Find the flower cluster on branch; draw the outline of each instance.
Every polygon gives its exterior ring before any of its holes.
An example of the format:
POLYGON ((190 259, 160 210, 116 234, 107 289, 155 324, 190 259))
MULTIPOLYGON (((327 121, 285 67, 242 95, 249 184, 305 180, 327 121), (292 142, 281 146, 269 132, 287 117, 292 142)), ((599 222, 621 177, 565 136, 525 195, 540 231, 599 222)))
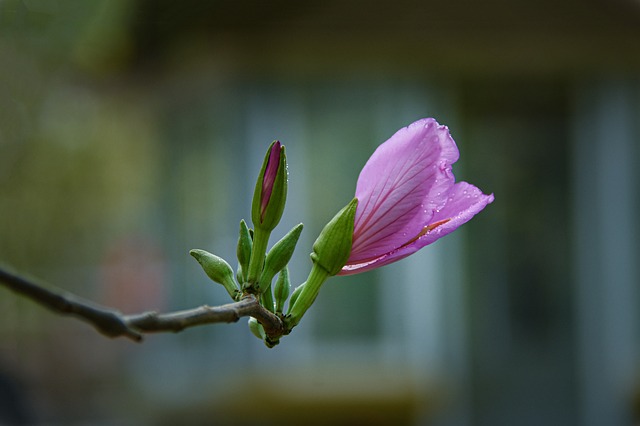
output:
POLYGON ((277 140, 268 147, 255 187, 251 212, 252 229, 241 219, 237 247, 237 267, 235 271, 227 261, 202 249, 194 249, 189 252, 199 263, 209 278, 222 285, 232 299, 232 303, 216 307, 203 306, 183 311, 168 313, 149 312, 132 315, 123 315, 114 310, 96 305, 63 291, 49 288, 0 268, 0 284, 59 313, 73 315, 92 324, 100 332, 110 337, 125 336, 139 342, 143 333, 177 331, 193 326, 221 322, 234 322, 247 316, 250 330, 269 347, 273 347, 298 324, 317 297, 323 283, 331 276, 361 273, 398 261, 457 229, 495 199, 467 182, 456 182, 451 167, 459 159, 459 151, 447 128, 428 117, 399 130, 376 149, 359 174, 354 198, 329 221, 313 244, 311 269, 306 280, 292 291, 288 266, 303 228, 302 224, 297 225, 268 250, 270 235, 280 222, 287 198, 287 164, 285 147, 277 140))

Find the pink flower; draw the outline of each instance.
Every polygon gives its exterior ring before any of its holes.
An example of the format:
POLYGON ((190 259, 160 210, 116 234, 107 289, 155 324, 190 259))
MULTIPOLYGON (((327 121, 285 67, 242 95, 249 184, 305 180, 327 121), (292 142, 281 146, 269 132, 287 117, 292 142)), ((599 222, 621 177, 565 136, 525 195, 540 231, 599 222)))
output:
POLYGON ((453 231, 468 221, 494 199, 493 195, 485 195, 477 187, 465 182, 456 183, 450 166, 459 159, 459 152, 446 126, 439 125, 433 118, 426 118, 418 121, 398 131, 375 151, 362 170, 358 179, 355 196, 359 201, 356 212, 351 253, 349 259, 338 275, 347 275, 367 271, 400 260, 453 231))

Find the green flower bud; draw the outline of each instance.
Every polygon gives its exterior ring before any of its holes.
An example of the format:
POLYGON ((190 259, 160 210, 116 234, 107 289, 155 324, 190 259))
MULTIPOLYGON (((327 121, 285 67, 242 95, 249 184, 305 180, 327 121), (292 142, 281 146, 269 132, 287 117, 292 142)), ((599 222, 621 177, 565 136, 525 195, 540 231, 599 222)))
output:
POLYGON ((247 276, 252 249, 252 238, 249 229, 243 219, 240 223, 239 237, 237 246, 238 270, 238 280, 243 283, 247 281, 247 276))
POLYGON ((260 323, 254 318, 250 317, 248 321, 248 325, 250 330, 254 336, 261 340, 264 340, 266 336, 264 329, 260 323))
POLYGON ((277 279, 274 287, 275 309, 275 314, 282 314, 284 307, 284 305, 290 293, 290 287, 289 272, 287 266, 281 270, 277 279))
POLYGON ((200 249, 193 249, 189 253, 198 261, 209 278, 218 283, 222 284, 230 295, 232 299, 237 300, 241 294, 239 289, 234 279, 234 274, 232 268, 224 259, 200 249))
POLYGON ((270 232, 276 227, 280 220, 284 209, 287 193, 287 169, 285 149, 278 141, 274 141, 270 146, 267 152, 255 187, 252 208, 252 221, 255 228, 263 231, 270 232))
POLYGON ((293 306, 294 305, 305 286, 306 282, 304 282, 297 287, 296 287, 291 295, 289 302, 288 313, 289 315, 291 311, 293 306))
POLYGON ((349 204, 339 211, 323 229, 313 245, 312 261, 320 266, 332 276, 338 273, 346 263, 350 255, 351 251, 356 210, 358 203, 358 199, 354 198, 349 204))
POLYGON ((262 325, 254 318, 250 317, 248 324, 249 328, 253 335, 264 342, 267 347, 272 348, 279 344, 279 338, 274 340, 267 336, 262 325))
POLYGON ((236 270, 236 281, 240 283, 246 282, 245 281, 245 277, 244 279, 245 273, 241 265, 239 264, 236 270))
POLYGON ((265 289, 260 295, 260 304, 265 308, 270 311, 270 312, 275 313, 275 306, 272 291, 270 286, 269 288, 265 289))
POLYGON ((354 198, 350 203, 338 212, 324 228, 314 243, 311 258, 313 262, 313 266, 304 286, 295 300, 290 301, 289 313, 285 320, 285 326, 289 331, 298 324, 304 314, 315 300, 323 283, 330 277, 338 273, 346 263, 350 255, 352 243, 356 209, 358 204, 358 199, 354 198))
POLYGON ((264 263, 264 268, 259 280, 259 291, 264 291, 268 289, 274 276, 284 268, 290 261, 303 228, 303 224, 298 224, 269 250, 264 263))

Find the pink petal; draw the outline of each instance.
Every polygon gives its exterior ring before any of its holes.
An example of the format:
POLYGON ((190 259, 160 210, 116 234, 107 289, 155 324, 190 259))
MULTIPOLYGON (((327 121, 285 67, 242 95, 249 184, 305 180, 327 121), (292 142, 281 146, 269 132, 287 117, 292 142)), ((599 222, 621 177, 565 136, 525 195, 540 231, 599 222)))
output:
POLYGON ((365 166, 360 174, 356 189, 356 197, 360 200, 357 211, 351 256, 348 263, 358 263, 377 258, 398 248, 420 232, 427 222, 428 224, 436 211, 445 205, 448 193, 454 182, 450 167, 459 157, 458 150, 446 127, 440 125, 433 119, 422 119, 398 131, 387 141, 378 147, 365 166))
POLYGON ((353 262, 349 261, 338 275, 349 275, 364 272, 399 260, 412 254, 423 247, 450 233, 469 220, 494 200, 493 194, 485 195, 476 187, 465 182, 458 182, 449 192, 444 206, 435 213, 429 225, 423 227, 422 232, 415 234, 420 236, 377 258, 362 262, 353 262))
POLYGON ((451 189, 445 206, 433 216, 433 222, 449 219, 449 221, 427 233, 418 239, 415 243, 421 248, 452 232, 460 226, 467 222, 475 215, 481 211, 489 204, 495 200, 493 194, 486 195, 478 188, 466 182, 459 182, 451 189))

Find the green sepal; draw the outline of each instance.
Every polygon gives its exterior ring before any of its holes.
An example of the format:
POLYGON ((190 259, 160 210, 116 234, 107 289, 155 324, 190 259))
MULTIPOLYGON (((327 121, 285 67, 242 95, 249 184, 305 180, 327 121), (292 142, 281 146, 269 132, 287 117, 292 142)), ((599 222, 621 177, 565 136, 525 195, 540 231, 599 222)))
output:
POLYGON ((289 297, 291 284, 290 286, 289 272, 287 266, 281 270, 274 286, 274 290, 273 290, 275 302, 275 314, 282 314, 286 300, 289 297))
POLYGON ((332 276, 338 273, 346 263, 350 255, 353 237, 356 210, 358 203, 358 199, 354 198, 351 202, 339 211, 323 229, 313 245, 312 261, 320 266, 332 276))
POLYGON ((233 300, 238 300, 241 294, 239 288, 234 279, 234 272, 230 265, 223 259, 215 255, 200 249, 193 249, 188 253, 198 261, 209 278, 218 283, 223 285, 233 300))
POLYGON ((251 234, 245 221, 241 219, 240 224, 239 235, 237 247, 238 269, 238 281, 242 283, 246 282, 248 273, 253 243, 251 234))
POLYGON ((270 249, 266 256, 263 269, 258 283, 259 291, 263 291, 269 287, 274 276, 287 266, 292 256, 304 225, 300 223, 291 230, 270 249))
POLYGON ((291 295, 289 302, 288 311, 289 315, 291 311, 293 306, 304 288, 306 282, 304 282, 295 288, 291 295))

